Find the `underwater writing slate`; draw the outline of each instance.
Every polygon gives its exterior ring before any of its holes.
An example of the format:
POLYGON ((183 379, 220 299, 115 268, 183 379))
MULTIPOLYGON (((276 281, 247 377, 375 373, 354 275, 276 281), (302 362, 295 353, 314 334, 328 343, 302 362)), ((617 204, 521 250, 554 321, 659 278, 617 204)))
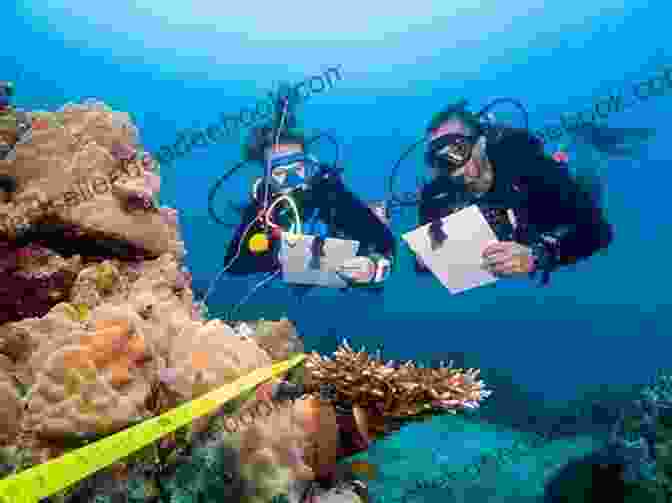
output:
POLYGON ((482 286, 496 282, 498 278, 482 268, 482 252, 490 244, 498 240, 493 230, 477 206, 472 205, 442 219, 442 229, 446 237, 441 245, 433 249, 429 230, 430 224, 425 225, 403 235, 402 238, 427 267, 448 290, 453 294, 461 293, 482 286))

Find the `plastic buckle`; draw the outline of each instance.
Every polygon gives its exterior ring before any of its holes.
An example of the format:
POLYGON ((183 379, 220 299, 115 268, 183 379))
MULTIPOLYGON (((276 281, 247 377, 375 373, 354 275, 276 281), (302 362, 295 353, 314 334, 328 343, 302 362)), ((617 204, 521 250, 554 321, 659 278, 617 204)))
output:
POLYGON ((285 238, 286 241, 289 246, 292 247, 296 246, 300 237, 300 235, 298 234, 288 232, 284 234, 285 238))

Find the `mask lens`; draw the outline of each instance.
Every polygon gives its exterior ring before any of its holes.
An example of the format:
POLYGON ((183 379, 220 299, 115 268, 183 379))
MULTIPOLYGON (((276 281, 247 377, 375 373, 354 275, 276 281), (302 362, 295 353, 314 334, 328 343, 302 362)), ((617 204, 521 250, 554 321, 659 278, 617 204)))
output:
POLYGON ((436 161, 438 161, 439 167, 445 166, 446 164, 454 169, 463 166, 470 159, 476 140, 475 138, 461 135, 448 135, 435 139, 430 148, 432 157, 436 161))
POLYGON ((273 169, 272 175, 276 182, 282 186, 293 188, 303 183, 305 176, 305 168, 303 162, 296 162, 285 166, 280 166, 273 169))
POLYGON ((468 146, 463 140, 459 140, 452 144, 447 146, 442 149, 436 154, 438 158, 443 158, 449 161, 460 162, 464 161, 468 154, 468 146))
POLYGON ((283 185, 287 177, 288 172, 287 169, 283 168, 275 168, 272 172, 272 177, 279 183, 283 185))

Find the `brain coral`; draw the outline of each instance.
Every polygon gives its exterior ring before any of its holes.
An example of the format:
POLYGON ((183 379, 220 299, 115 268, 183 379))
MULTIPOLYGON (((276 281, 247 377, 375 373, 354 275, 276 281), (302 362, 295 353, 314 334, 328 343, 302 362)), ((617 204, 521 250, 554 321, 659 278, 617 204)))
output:
POLYGON ((253 478, 265 472, 264 466, 282 467, 288 469, 295 480, 312 480, 316 478, 332 476, 336 467, 338 440, 336 413, 331 405, 321 403, 317 398, 307 397, 293 402, 273 402, 272 413, 252 413, 253 421, 243 419, 245 413, 241 411, 233 437, 238 447, 242 464, 249 476, 253 478))
MULTIPOLYGON (((83 328, 70 333, 70 344, 49 352, 44 360, 36 358, 33 363, 34 367, 42 360, 41 366, 36 369, 37 378, 30 397, 25 423, 25 429, 42 436, 52 437, 74 432, 92 432, 101 433, 125 427, 131 419, 145 413, 144 404, 151 390, 151 383, 155 370, 151 364, 152 356, 151 346, 145 339, 137 316, 126 306, 104 306, 95 312, 91 321, 83 328)), ((44 358, 41 347, 37 354, 44 358)))
POLYGON ((293 323, 286 318, 283 318, 278 321, 271 321, 261 320, 253 324, 255 329, 252 337, 271 357, 273 361, 279 361, 288 359, 291 353, 302 352, 304 351, 303 343, 293 323))
POLYGON ((168 362, 169 366, 175 370, 175 377, 169 386, 185 399, 189 399, 226 384, 258 368, 269 366, 271 362, 270 357, 252 339, 237 336, 233 329, 219 320, 212 320, 204 325, 199 322, 186 322, 181 334, 173 339, 168 362))
POLYGON ((15 386, 11 373, 13 365, 10 359, 4 355, 0 355, 0 443, 4 443, 15 438, 18 433, 23 410, 23 404, 15 386))

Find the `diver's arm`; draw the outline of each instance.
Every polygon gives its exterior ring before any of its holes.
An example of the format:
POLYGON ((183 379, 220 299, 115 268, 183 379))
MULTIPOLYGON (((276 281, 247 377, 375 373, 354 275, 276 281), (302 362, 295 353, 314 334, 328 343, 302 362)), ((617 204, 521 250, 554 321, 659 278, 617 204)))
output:
MULTIPOLYGON (((418 206, 418 226, 422 226, 430 223, 432 219, 428 205, 428 198, 426 189, 421 192, 420 199, 418 206)), ((419 274, 426 274, 431 272, 416 254, 414 258, 415 266, 415 272, 419 274)))
POLYGON ((273 248, 267 252, 256 255, 251 253, 248 246, 250 237, 261 229, 261 225, 258 221, 250 225, 257 217, 260 207, 253 201, 245 207, 242 213, 242 220, 235 232, 233 238, 229 243, 223 266, 228 267, 225 272, 235 275, 247 275, 273 271, 278 267, 273 248))
POLYGON ((311 198, 319 203, 322 214, 330 215, 327 223, 335 230, 340 231, 349 238, 360 242, 360 250, 365 250, 365 254, 378 266, 382 266, 386 260, 390 267, 394 266, 396 251, 396 243, 391 230, 373 212, 368 205, 345 186, 338 175, 332 175, 327 177, 322 177, 317 181, 311 184, 311 198))
POLYGON ((572 264, 579 260, 588 258, 601 249, 607 248, 613 239, 613 228, 606 220, 602 210, 594 201, 592 197, 573 180, 568 170, 558 166, 552 159, 540 158, 527 178, 529 185, 530 208, 532 212, 541 216, 543 226, 554 228, 548 232, 542 232, 532 247, 537 259, 537 268, 544 273, 543 283, 547 282, 550 273, 560 267, 572 264))

